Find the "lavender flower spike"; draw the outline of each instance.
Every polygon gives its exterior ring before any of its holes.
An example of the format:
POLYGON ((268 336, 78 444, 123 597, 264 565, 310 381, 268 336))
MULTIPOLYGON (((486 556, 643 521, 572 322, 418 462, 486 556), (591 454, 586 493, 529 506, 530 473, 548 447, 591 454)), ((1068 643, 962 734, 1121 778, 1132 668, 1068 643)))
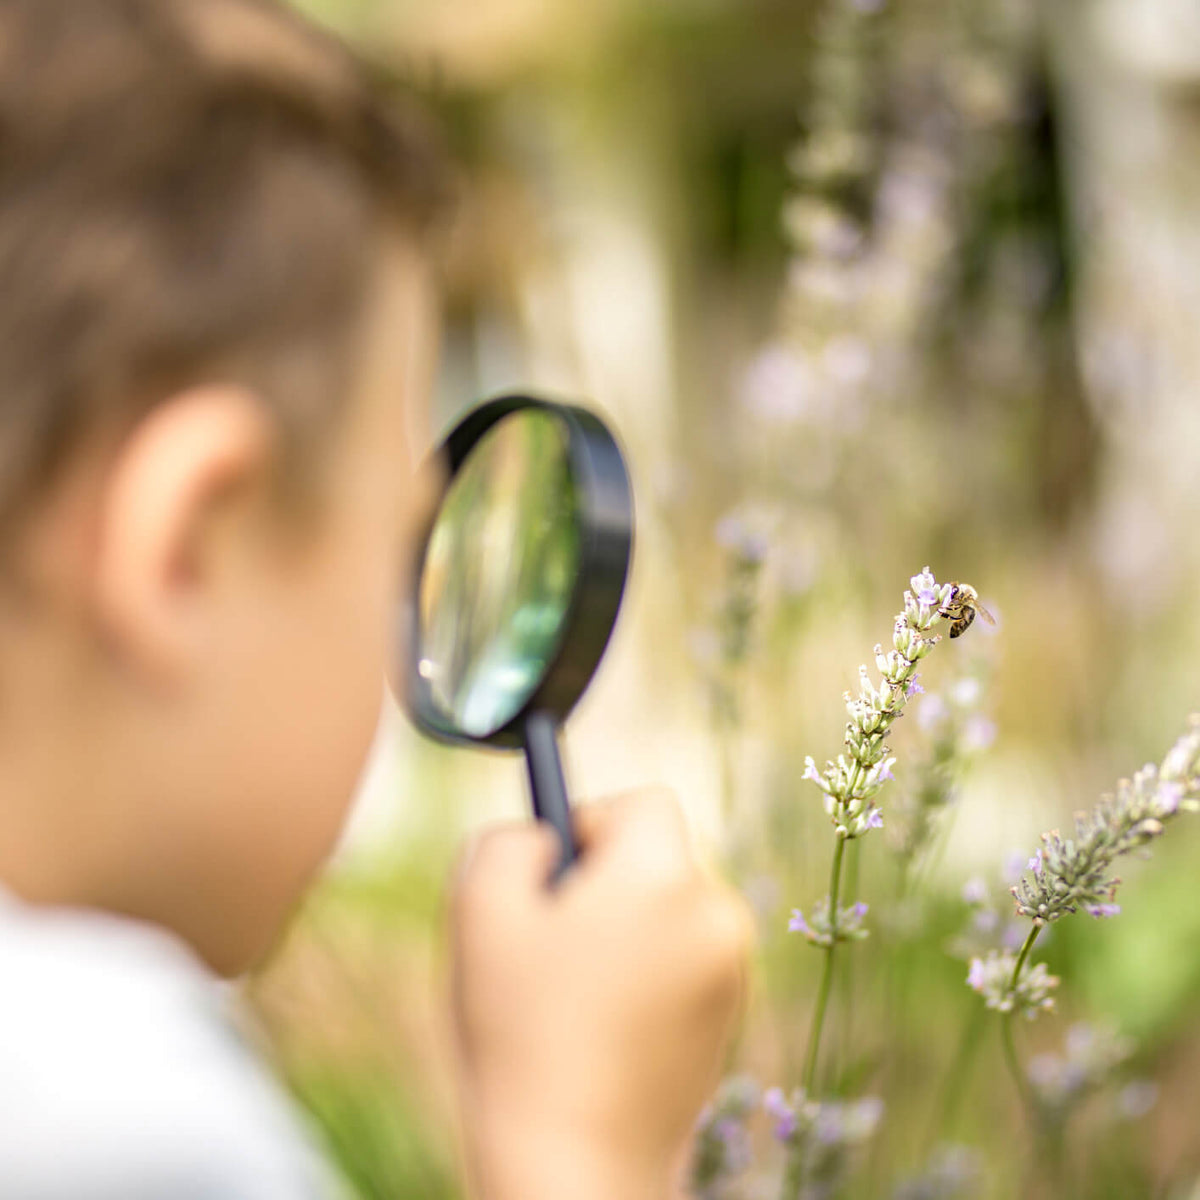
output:
POLYGON ((941 638, 932 632, 945 618, 942 611, 954 595, 955 584, 938 584, 928 567, 910 579, 910 589, 904 592, 904 609, 895 619, 891 649, 885 652, 881 644, 875 647, 875 664, 882 678, 876 686, 865 666, 861 667, 858 697, 844 694, 849 721, 845 733, 845 752, 819 772, 811 757, 807 758, 803 777, 817 784, 824 794, 824 805, 839 838, 854 839, 883 824, 882 812, 871 800, 884 783, 892 779, 892 760, 884 740, 893 722, 902 712, 909 698, 923 691, 915 681, 917 665, 941 638))
POLYGON ((853 1155, 875 1134, 883 1114, 883 1103, 878 1097, 866 1096, 853 1100, 819 1102, 803 1087, 787 1095, 777 1087, 764 1094, 763 1108, 772 1119, 774 1136, 784 1145, 787 1157, 784 1175, 787 1196, 815 1200, 840 1194, 853 1163, 853 1155))
POLYGON ((781 1088, 774 1087, 767 1090, 763 1098, 763 1109, 774 1121, 773 1130, 775 1138, 782 1142, 787 1142, 797 1130, 797 1116, 795 1110, 785 1097, 781 1088))
POLYGON ((983 997, 987 1008, 1003 1013, 1017 1012, 1031 1020, 1044 1011, 1053 1011, 1055 1004, 1052 992, 1059 984, 1058 977, 1049 975, 1043 962, 1023 971, 1015 988, 1011 984, 1017 957, 1009 951, 992 951, 985 957, 971 959, 967 981, 968 986, 983 997))
POLYGON ((690 1193, 702 1200, 716 1200, 727 1193, 725 1189, 731 1180, 748 1169, 753 1162, 753 1147, 746 1121, 760 1103, 760 1088, 751 1078, 736 1076, 725 1081, 710 1104, 701 1113, 696 1126, 690 1170, 690 1193))
POLYGON ((1039 926, 1083 909, 1095 917, 1112 917, 1121 911, 1112 901, 1119 880, 1109 872, 1116 858, 1160 836, 1166 824, 1181 812, 1200 812, 1200 716, 1192 716, 1187 732, 1175 742, 1158 768, 1149 764, 1129 779, 1119 781, 1115 796, 1106 797, 1089 813, 1077 815, 1074 836, 1066 839, 1056 830, 1042 835, 1043 844, 1028 864, 1033 874, 1023 876, 1012 890, 1018 914, 1031 918, 1039 926))
POLYGON ((823 947, 830 947, 836 942, 855 941, 864 939, 870 934, 864 923, 869 908, 866 903, 858 902, 846 907, 839 907, 836 924, 830 920, 828 899, 823 899, 816 904, 810 917, 806 919, 800 909, 793 909, 788 926, 789 932, 798 932, 811 944, 823 947))

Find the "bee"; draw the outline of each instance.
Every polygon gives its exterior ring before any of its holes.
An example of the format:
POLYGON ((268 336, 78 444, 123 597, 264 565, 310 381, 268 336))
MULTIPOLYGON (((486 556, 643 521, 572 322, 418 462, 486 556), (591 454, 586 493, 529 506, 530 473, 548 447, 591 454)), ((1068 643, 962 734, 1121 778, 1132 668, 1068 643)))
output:
POLYGON ((977 591, 969 585, 950 582, 950 595, 946 603, 937 611, 951 621, 950 638, 957 638, 972 624, 977 613, 990 625, 996 625, 995 618, 979 603, 977 591))

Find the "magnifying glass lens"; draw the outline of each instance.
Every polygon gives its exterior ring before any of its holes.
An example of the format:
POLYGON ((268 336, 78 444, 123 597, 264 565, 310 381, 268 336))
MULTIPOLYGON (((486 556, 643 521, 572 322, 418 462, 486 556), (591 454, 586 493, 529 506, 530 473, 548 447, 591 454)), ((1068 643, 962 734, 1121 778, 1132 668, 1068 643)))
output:
POLYGON ((580 564, 580 521, 564 422, 551 411, 524 408, 501 419, 475 445, 454 476, 429 539, 418 594, 417 671, 427 683, 431 701, 455 728, 475 738, 486 738, 513 719, 532 697, 560 646, 580 564))

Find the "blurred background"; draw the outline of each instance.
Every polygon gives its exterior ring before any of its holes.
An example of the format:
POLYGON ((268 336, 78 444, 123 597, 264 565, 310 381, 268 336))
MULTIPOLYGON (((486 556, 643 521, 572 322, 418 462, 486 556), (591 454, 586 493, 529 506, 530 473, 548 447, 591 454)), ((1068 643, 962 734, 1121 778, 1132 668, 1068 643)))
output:
MULTIPOLYGON (((837 756, 846 715, 841 698, 890 631, 909 577, 928 563, 939 580, 969 581, 999 622, 937 647, 921 674, 926 690, 892 737, 897 779, 880 797, 888 828, 861 844, 856 893, 871 904, 871 938, 847 953, 832 1028, 835 1089, 884 1098, 884 1119, 838 1196, 1026 1196, 1030 1142, 993 1033, 955 1084, 946 1081, 979 999, 965 987, 964 944, 1006 931, 1013 860, 1146 761, 1158 761, 1200 703, 1198 572, 1200 385, 1200 8, 1185 0, 435 0, 296 0, 367 53, 415 80, 446 126, 466 182, 448 267, 439 427, 482 396, 517 385, 586 401, 619 429, 631 461, 639 508, 635 571, 610 653, 564 738, 571 788, 580 797, 662 782, 678 791, 708 852, 752 902, 762 927, 755 995, 731 1069, 789 1089, 797 1084, 821 957, 786 926, 791 907, 809 908, 824 890, 833 838, 803 761, 837 756), (966 1190, 902 1190, 944 1142, 970 1148, 966 1190)), ((447 881, 461 838, 488 821, 527 813, 520 761, 428 745, 388 710, 344 846, 269 967, 247 984, 264 1038, 361 1198, 461 1196, 445 1018, 441 925, 447 881)), ((1124 878, 1117 921, 1064 921, 1044 940, 1062 1011, 1020 1032, 1034 1074, 1080 1021, 1127 1037, 1117 1068, 1074 1090, 1063 1118, 1066 1196, 1200 1196, 1200 906, 1195 901, 1200 829, 1186 816, 1124 878)), ((757 1132, 756 1164, 710 1194, 782 1196, 774 1153, 757 1132)))

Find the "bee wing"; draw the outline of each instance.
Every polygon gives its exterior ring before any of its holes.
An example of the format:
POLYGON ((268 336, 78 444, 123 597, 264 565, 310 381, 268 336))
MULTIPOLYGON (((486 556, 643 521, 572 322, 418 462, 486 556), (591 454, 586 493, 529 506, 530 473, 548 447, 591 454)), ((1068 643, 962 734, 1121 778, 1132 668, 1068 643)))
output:
POLYGON ((974 605, 979 615, 981 615, 989 625, 996 625, 996 620, 992 614, 981 604, 976 601, 974 605))

